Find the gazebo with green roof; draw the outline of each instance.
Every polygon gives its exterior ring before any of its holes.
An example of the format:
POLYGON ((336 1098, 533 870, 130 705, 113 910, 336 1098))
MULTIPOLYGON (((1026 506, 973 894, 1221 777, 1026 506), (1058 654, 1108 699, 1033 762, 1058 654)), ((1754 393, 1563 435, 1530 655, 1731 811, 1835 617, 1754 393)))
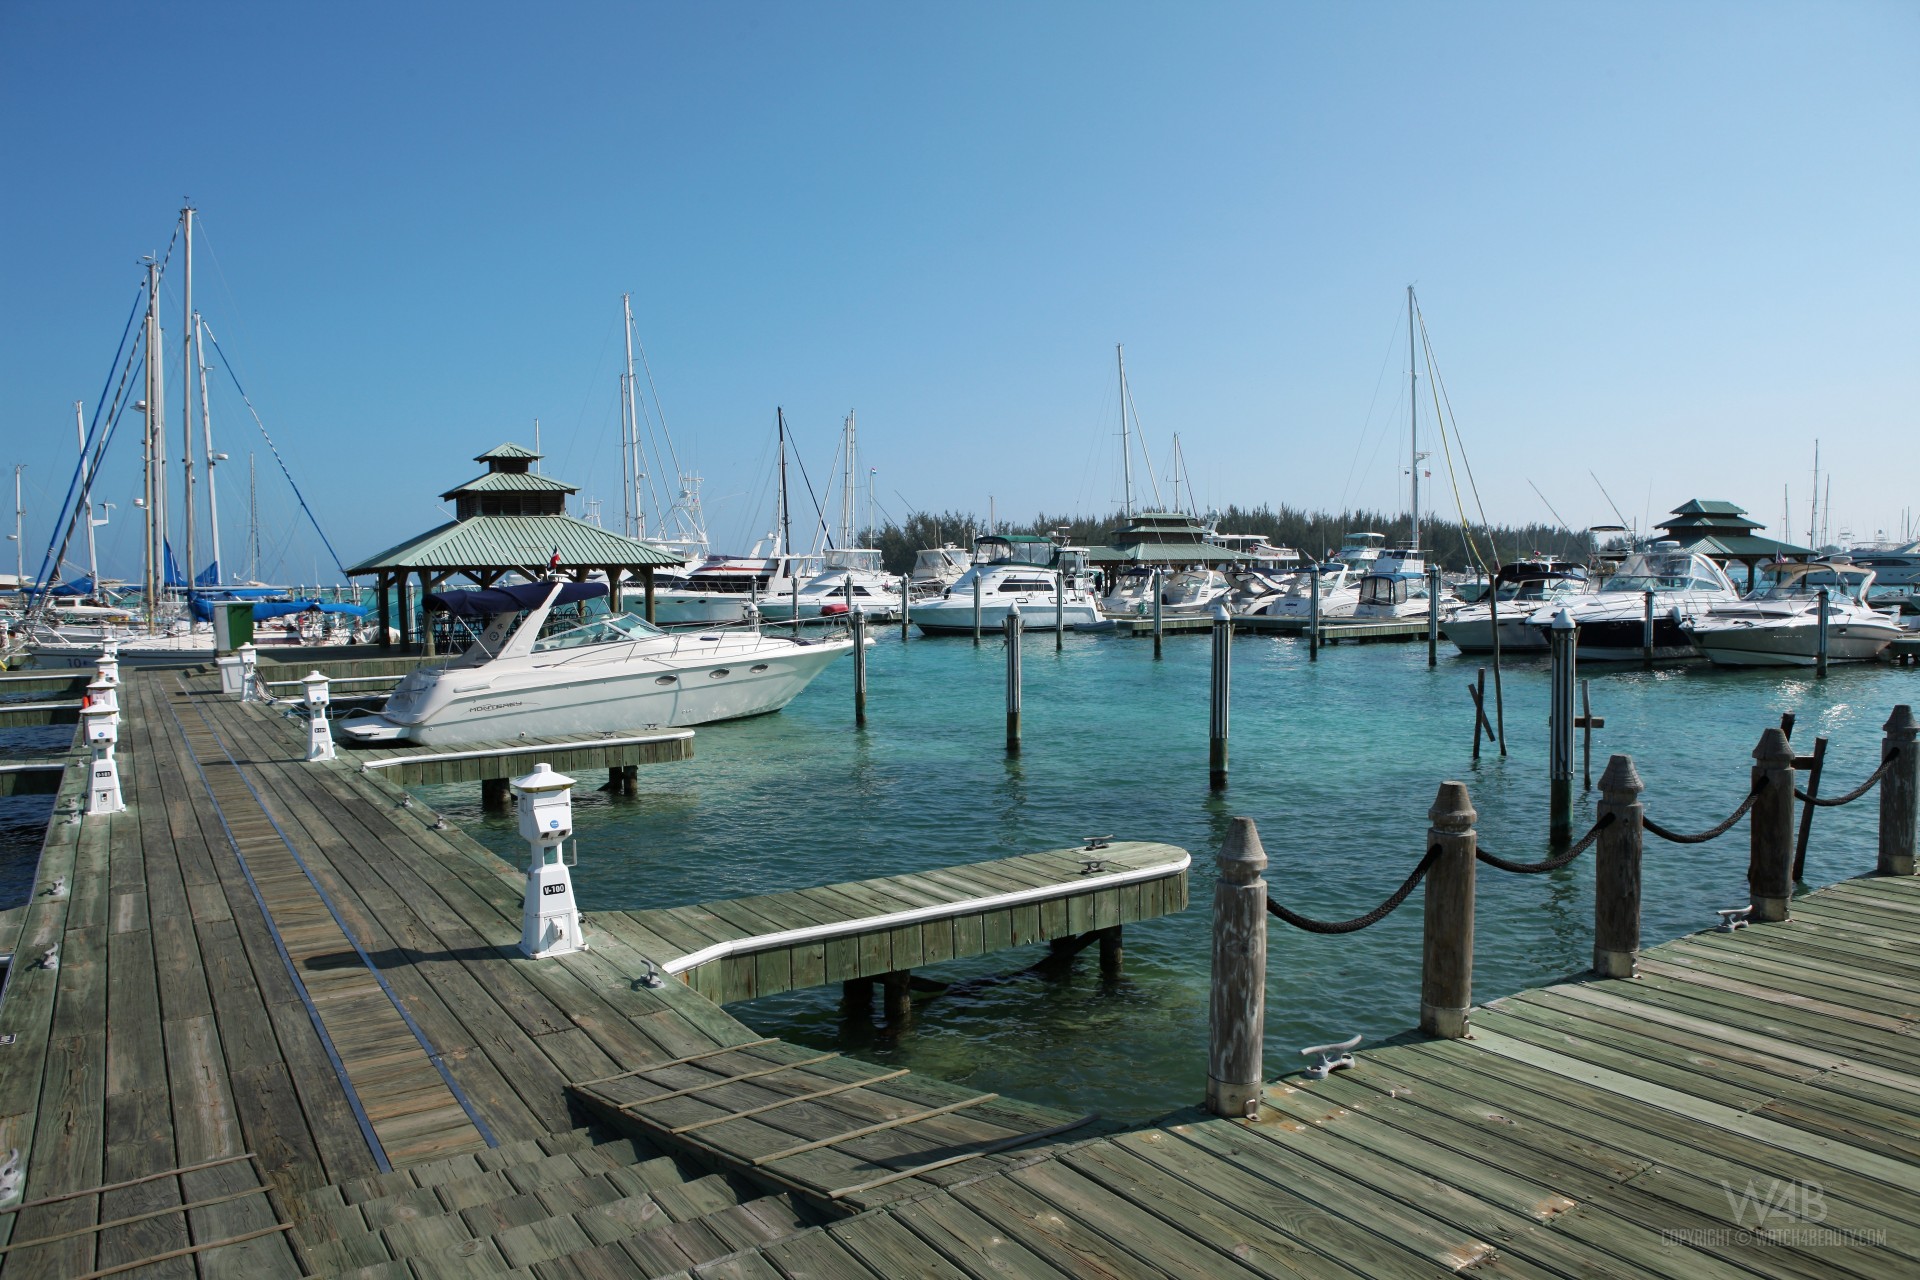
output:
MULTIPOLYGON (((659 546, 620 535, 568 515, 564 506, 577 487, 530 470, 542 454, 508 442, 477 456, 487 472, 440 495, 455 504, 455 520, 382 552, 347 570, 349 576, 375 576, 380 613, 380 645, 390 644, 389 589, 397 591, 402 645, 411 643, 410 587, 415 581, 422 598, 458 575, 487 588, 513 572, 534 580, 544 574, 556 554, 558 571, 583 582, 595 571, 606 574, 613 611, 622 609, 621 582, 628 573, 637 574, 646 589, 645 617, 654 617, 654 569, 681 565, 680 558, 659 546)), ((423 626, 425 651, 432 653, 432 629, 423 626)))
POLYGON ((1717 561, 1742 563, 1747 566, 1748 588, 1754 587, 1758 563, 1783 559, 1811 559, 1816 553, 1812 549, 1761 536, 1755 532, 1766 526, 1747 517, 1745 510, 1728 501, 1693 499, 1673 510, 1669 521, 1657 526, 1666 537, 1688 551, 1701 553, 1717 561))

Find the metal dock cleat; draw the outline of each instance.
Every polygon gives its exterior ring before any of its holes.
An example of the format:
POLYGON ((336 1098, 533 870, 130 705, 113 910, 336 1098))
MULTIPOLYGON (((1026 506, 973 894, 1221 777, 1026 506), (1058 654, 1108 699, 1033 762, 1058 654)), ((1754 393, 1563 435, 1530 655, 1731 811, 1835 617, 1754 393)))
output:
MULTIPOLYGON (((1082 853, 1094 853, 1108 848, 1112 838, 1111 834, 1099 836, 1085 836, 1082 853)), ((1082 874, 1096 874, 1106 871, 1106 859, 1101 857, 1083 857, 1081 861, 1082 874)))
POLYGON ((1715 930, 1721 932, 1730 932, 1748 927, 1751 922, 1750 918, 1753 908, 1749 905, 1742 907, 1717 910, 1720 920, 1715 930))
POLYGON ((636 985, 648 988, 661 988, 664 984, 664 980, 651 958, 641 957, 646 966, 646 973, 636 980, 636 985))
POLYGON ((1350 1068, 1354 1065, 1352 1050, 1359 1045, 1364 1038, 1363 1034, 1357 1034, 1342 1042, 1304 1048, 1300 1052, 1302 1056, 1318 1056, 1319 1060, 1304 1071, 1306 1078, 1324 1081, 1334 1070, 1350 1068))
POLYGON ((59 968, 58 944, 48 947, 37 964, 42 970, 55 971, 59 968))
POLYGON ((4 1163, 0 1163, 0 1205, 10 1202, 19 1196, 23 1188, 24 1172, 20 1166, 20 1151, 13 1147, 4 1163))

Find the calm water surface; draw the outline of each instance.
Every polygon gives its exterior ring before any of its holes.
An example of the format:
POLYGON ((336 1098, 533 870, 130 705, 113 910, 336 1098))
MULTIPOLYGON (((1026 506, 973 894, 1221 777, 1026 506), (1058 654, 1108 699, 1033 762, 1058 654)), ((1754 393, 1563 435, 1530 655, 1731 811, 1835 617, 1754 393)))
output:
MULTIPOLYGON (((1145 639, 1069 635, 1056 655, 1051 634, 1026 637, 1023 756, 1003 756, 1003 654, 997 637, 976 650, 967 638, 900 642, 894 630, 871 651, 869 729, 851 728, 851 663, 838 663, 782 714, 699 729, 694 761, 641 769, 638 798, 611 798, 586 787, 576 797, 579 896, 585 910, 665 906, 891 874, 1077 844, 1087 833, 1170 842, 1195 854, 1188 911, 1127 928, 1125 980, 1104 986, 1090 952, 1067 973, 1025 972, 1045 948, 1000 953, 923 971, 950 989, 918 1000, 913 1025, 897 1035, 843 1021, 836 987, 746 1002, 731 1011, 762 1032, 1046 1103, 1140 1121, 1199 1099, 1204 1083, 1213 858, 1232 815, 1256 819, 1272 864, 1267 877, 1282 902, 1327 919, 1371 909, 1422 856, 1428 808, 1442 779, 1469 782, 1484 846, 1511 859, 1546 853, 1546 671, 1544 662, 1516 663, 1505 675, 1509 756, 1472 762, 1468 682, 1481 662, 1447 655, 1430 671, 1422 644, 1346 645, 1312 663, 1297 640, 1245 635, 1233 644, 1232 787, 1222 796, 1207 789, 1208 638, 1169 637, 1160 663, 1145 639)), ((1611 751, 1631 752, 1646 783, 1648 811, 1670 826, 1695 831, 1721 820, 1745 795, 1751 751, 1764 727, 1793 710, 1801 749, 1829 735, 1829 795, 1854 785, 1877 764, 1880 728, 1892 704, 1920 697, 1915 670, 1839 665, 1825 682, 1794 674, 1718 671, 1699 664, 1657 671, 1587 669, 1596 714, 1595 777, 1611 751)), ((1275 924, 1270 935, 1268 1072, 1295 1065, 1299 1047, 1363 1031, 1371 1043, 1416 1023, 1421 912, 1419 894, 1385 923, 1353 936, 1315 937, 1275 924)), ((1590 961, 1592 858, 1562 872, 1525 878, 1481 869, 1474 995, 1482 1000, 1581 971, 1590 961)), ((1648 842, 1644 932, 1651 943, 1711 925, 1715 908, 1747 902, 1745 826, 1705 847, 1648 842)), ((1806 878, 1817 885, 1872 869, 1876 805, 1870 800, 1818 815, 1806 878)), ((505 857, 525 857, 510 819, 483 814, 474 786, 421 788, 421 795, 505 857)), ((1593 795, 1579 798, 1578 829, 1591 824, 1593 795)))

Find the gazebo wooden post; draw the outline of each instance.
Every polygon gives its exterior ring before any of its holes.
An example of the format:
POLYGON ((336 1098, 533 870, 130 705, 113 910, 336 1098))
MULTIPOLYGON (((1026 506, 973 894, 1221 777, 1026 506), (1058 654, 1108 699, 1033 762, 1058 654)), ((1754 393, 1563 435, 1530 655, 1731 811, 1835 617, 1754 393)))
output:
POLYGON ((420 620, 422 653, 426 656, 435 656, 435 645, 433 628, 428 613, 428 597, 432 590, 432 572, 424 569, 419 571, 421 616, 420 620))
POLYGON ((605 569, 608 585, 609 610, 611 615, 618 615, 623 611, 622 570, 617 566, 608 565, 605 569))
POLYGON ((655 595, 654 566, 642 566, 642 576, 645 594, 645 620, 651 624, 655 622, 655 595))
POLYGON ((407 573, 403 570, 395 570, 396 604, 399 614, 399 626, 401 647, 404 652, 413 644, 412 611, 410 605, 407 573))
POLYGON ((381 649, 391 648, 391 614, 389 596, 389 575, 384 572, 375 574, 379 625, 378 644, 381 649))

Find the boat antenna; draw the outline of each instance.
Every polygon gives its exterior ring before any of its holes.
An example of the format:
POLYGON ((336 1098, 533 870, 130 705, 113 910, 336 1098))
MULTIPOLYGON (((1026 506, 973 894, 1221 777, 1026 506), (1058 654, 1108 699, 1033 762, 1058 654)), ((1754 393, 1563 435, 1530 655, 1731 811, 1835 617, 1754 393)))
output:
POLYGON ((1589 473, 1614 512, 1622 527, 1627 528, 1631 527, 1626 518, 1611 498, 1604 486, 1598 479, 1597 474, 1590 469, 1589 473))

